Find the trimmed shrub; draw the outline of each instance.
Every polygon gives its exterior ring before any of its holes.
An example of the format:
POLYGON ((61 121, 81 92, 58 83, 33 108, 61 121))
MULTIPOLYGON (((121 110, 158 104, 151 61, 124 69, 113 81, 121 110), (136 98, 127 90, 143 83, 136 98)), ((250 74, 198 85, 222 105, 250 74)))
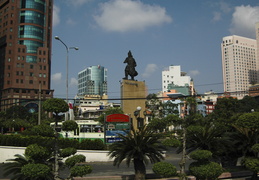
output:
POLYGON ((75 155, 71 157, 69 157, 69 158, 65 160, 65 165, 69 167, 70 168, 74 166, 75 166, 76 163, 85 162, 86 158, 84 155, 75 155))
POLYGON ((198 161, 207 161, 212 157, 212 153, 210 151, 206 150, 195 150, 197 151, 193 151, 190 155, 191 158, 198 161))
POLYGON ((189 169, 191 175, 195 176, 197 180, 204 180, 208 179, 210 180, 214 180, 218 179, 219 176, 223 173, 223 169, 219 164, 215 162, 211 162, 207 161, 208 162, 194 162, 190 164, 189 169))
POLYGON ((79 146, 79 141, 75 139, 63 138, 59 138, 58 141, 59 147, 64 149, 65 148, 72 147, 77 149, 79 146))
POLYGON ((158 175, 165 178, 175 176, 177 175, 177 171, 176 167, 172 164, 167 162, 158 162, 154 164, 152 168, 153 172, 158 175))
POLYGON ((67 148, 60 150, 60 156, 64 158, 67 157, 68 157, 75 154, 77 151, 75 148, 70 147, 68 148, 67 148))
POLYGON ((33 145, 29 145, 25 150, 25 155, 38 162, 46 160, 49 158, 50 158, 51 154, 48 150, 47 148, 40 146, 36 144, 31 144, 33 145))
POLYGON ((76 177, 80 176, 81 177, 92 172, 92 167, 89 165, 81 165, 79 166, 75 166, 70 169, 71 175, 71 177, 76 177))
POLYGON ((101 150, 105 149, 105 146, 104 142, 100 139, 91 140, 89 139, 85 139, 81 141, 79 145, 79 149, 86 150, 101 150))
POLYGON ((180 147, 181 145, 181 141, 180 141, 177 139, 166 139, 161 143, 165 146, 172 147, 180 147))
POLYGON ((54 137, 55 133, 55 132, 52 127, 49 127, 51 126, 44 124, 40 124, 42 125, 38 125, 31 128, 27 129, 21 133, 24 135, 40 136, 49 137, 54 137))
POLYGON ((254 144, 252 147, 252 151, 256 153, 259 153, 259 144, 254 144))
MULTIPOLYGON (((13 135, 0 135, 0 145, 3 146, 11 146, 26 147, 32 144, 37 144, 44 147, 49 147, 53 148, 53 147, 55 143, 55 138, 51 137, 35 136, 13 135)), ((80 142, 79 141, 75 139, 63 138, 58 138, 58 143, 60 148, 62 149, 66 148, 71 147, 78 149, 89 150, 102 150, 106 149, 106 146, 102 140, 100 139, 90 140, 92 139, 85 139, 80 142)))
POLYGON ((259 158, 251 157, 246 157, 248 158, 244 158, 242 161, 242 165, 243 165, 248 169, 254 172, 259 172, 259 158))
POLYGON ((21 173, 27 177, 29 177, 29 179, 51 179, 51 170, 47 165, 43 164, 28 164, 24 165, 21 169, 21 173), (50 178, 47 178, 48 177, 50 178))

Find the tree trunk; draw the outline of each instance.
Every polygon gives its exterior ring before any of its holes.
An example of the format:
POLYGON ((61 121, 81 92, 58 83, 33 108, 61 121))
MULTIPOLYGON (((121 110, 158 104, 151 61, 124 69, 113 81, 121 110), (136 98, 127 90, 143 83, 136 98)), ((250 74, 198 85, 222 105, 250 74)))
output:
POLYGON ((138 159, 134 159, 134 163, 135 175, 135 180, 145 180, 146 172, 146 168, 144 163, 143 160, 138 159))
POLYGON ((185 173, 186 156, 186 127, 184 127, 183 130, 183 144, 182 157, 180 162, 179 163, 180 169, 180 173, 183 179, 184 180, 186 180, 185 173))

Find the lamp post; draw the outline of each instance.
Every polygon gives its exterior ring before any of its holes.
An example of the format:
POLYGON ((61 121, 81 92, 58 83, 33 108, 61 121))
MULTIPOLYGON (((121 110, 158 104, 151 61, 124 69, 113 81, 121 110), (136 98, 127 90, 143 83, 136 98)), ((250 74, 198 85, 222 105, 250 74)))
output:
MULTIPOLYGON (((142 123, 143 120, 140 116, 140 112, 142 108, 139 106, 138 106, 134 112, 134 116, 136 117, 137 124, 137 128, 140 128, 142 126, 143 122, 142 123)), ((134 129, 134 126, 133 127, 134 129)))
MULTIPOLYGON (((68 104, 68 69, 69 55, 69 51, 70 49, 79 50, 79 48, 77 47, 69 47, 57 36, 55 36, 55 39, 58 40, 65 46, 66 50, 66 101, 68 104)), ((65 118, 66 117, 65 121, 66 119, 67 121, 67 113, 66 114, 65 118)))

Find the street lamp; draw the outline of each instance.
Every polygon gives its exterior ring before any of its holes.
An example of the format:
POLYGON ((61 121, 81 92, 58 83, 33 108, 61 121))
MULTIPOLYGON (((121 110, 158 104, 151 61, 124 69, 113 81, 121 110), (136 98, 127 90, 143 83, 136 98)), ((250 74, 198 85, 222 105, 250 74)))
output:
MULTIPOLYGON (((79 48, 77 47, 69 47, 57 36, 55 36, 55 39, 58 40, 65 46, 66 50, 66 101, 68 104, 68 69, 69 55, 69 51, 70 49, 79 50, 79 48)), ((66 119, 64 120, 67 120, 68 115, 67 117, 66 115, 66 119)), ((67 115, 67 113, 65 114, 67 115)))
POLYGON ((139 106, 138 106, 134 112, 134 116, 136 117, 137 123, 137 128, 139 128, 143 126, 143 118, 140 117, 140 112, 142 108, 139 106))

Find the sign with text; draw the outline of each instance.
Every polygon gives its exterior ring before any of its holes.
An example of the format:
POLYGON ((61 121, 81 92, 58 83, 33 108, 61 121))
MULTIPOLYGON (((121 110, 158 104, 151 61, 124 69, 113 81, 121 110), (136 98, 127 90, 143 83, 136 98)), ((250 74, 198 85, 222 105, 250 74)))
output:
POLYGON ((130 117, 128 115, 120 114, 110 114, 112 115, 107 115, 106 118, 106 122, 130 122, 130 117))

